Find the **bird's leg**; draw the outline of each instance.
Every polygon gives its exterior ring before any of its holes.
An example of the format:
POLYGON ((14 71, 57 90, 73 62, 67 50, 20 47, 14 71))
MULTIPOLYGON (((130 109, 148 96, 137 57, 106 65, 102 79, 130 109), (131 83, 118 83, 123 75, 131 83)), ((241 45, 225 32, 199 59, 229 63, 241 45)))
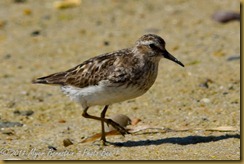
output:
MULTIPOLYGON (((101 135, 101 139, 103 143, 104 146, 106 142, 105 128, 104 125, 104 120, 101 120, 101 129, 102 127, 101 135)), ((106 112, 108 108, 108 105, 106 105, 101 113, 101 119, 104 119, 105 117, 106 112)))
MULTIPOLYGON (((128 131, 117 123, 110 119, 103 118, 101 117, 93 116, 88 114, 87 111, 89 107, 86 107, 83 112, 82 115, 83 117, 97 120, 104 122, 102 123, 103 125, 105 121, 105 123, 112 125, 110 126, 112 126, 117 130, 124 136, 126 134, 130 134, 128 131)), ((106 107, 105 105, 105 111, 104 109, 101 114, 102 115, 103 111, 105 116, 105 114, 107 109, 106 108, 108 108, 108 106, 106 107)))

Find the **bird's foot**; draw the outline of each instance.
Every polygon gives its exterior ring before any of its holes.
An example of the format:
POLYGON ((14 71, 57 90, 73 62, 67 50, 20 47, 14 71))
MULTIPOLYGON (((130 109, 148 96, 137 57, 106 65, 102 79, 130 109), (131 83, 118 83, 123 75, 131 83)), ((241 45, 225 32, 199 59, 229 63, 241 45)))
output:
POLYGON ((110 119, 107 119, 106 123, 109 125, 109 124, 115 128, 116 130, 120 132, 120 134, 124 136, 126 134, 130 134, 126 129, 117 123, 110 119))

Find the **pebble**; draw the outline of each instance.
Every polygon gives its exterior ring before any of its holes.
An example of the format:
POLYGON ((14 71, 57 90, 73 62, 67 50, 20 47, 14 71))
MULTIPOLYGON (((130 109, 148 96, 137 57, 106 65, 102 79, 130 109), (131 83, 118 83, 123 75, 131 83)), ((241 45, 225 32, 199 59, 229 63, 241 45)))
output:
POLYGON ((13 0, 13 2, 18 3, 23 3, 27 1, 25 0, 13 0))
POLYGON ((227 62, 228 61, 240 60, 240 56, 238 55, 236 56, 231 56, 227 58, 227 62))
POLYGON ((205 88, 209 88, 209 83, 213 83, 214 82, 210 79, 206 79, 205 81, 199 84, 199 86, 205 88))
POLYGON ((40 35, 40 31, 38 30, 36 30, 32 32, 31 35, 32 36, 36 36, 40 35))
POLYGON ((57 148, 53 146, 49 145, 48 148, 49 149, 56 151, 57 151, 57 148))
POLYGON ((53 7, 57 9, 64 9, 73 7, 77 7, 77 6, 81 5, 81 0, 58 0, 60 1, 56 1, 53 3, 53 7))
POLYGON ((13 127, 19 127, 23 126, 23 124, 18 122, 11 122, 8 121, 4 122, 0 122, 0 128, 4 128, 13 127))
POLYGON ((229 93, 227 92, 223 92, 223 95, 227 95, 229 93))
POLYGON ((63 140, 63 144, 66 148, 67 147, 74 144, 73 143, 70 139, 65 139, 63 140))
POLYGON ((1 131, 2 134, 9 135, 14 135, 15 133, 13 129, 5 129, 1 131))
POLYGON ((32 14, 32 10, 30 9, 24 9, 23 12, 24 15, 31 15, 32 14))
POLYGON ((102 43, 106 46, 108 46, 110 44, 109 41, 105 41, 102 43))
POLYGON ((61 119, 57 122, 62 123, 66 123, 66 120, 62 119, 61 119))
POLYGON ((212 17, 213 19, 214 20, 220 23, 225 23, 236 20, 240 21, 240 13, 229 11, 218 11, 214 13, 212 17))
POLYGON ((4 57, 4 59, 9 59, 13 56, 10 54, 6 54, 4 57))
POLYGON ((35 111, 29 110, 22 111, 16 110, 13 112, 15 115, 27 116, 31 116, 34 112, 35 111))
POLYGON ((202 121, 208 121, 210 120, 206 117, 202 117, 202 121))
POLYGON ((200 102, 209 103, 211 102, 211 100, 207 98, 204 98, 200 100, 200 102))

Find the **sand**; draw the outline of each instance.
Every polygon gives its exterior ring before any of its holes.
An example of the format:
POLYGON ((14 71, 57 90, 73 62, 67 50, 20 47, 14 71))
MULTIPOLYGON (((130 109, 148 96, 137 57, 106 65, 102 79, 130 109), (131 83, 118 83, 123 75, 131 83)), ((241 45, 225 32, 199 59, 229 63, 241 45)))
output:
MULTIPOLYGON (((230 0, 220 1, 206 0, 202 1, 190 0, 160 0, 122 1, 116 0, 84 1, 78 6, 65 9, 58 9, 53 6, 55 0, 27 0, 19 3, 12 0, 0 1, 0 65, 1 69, 0 80, 1 91, 0 96, 0 159, 75 160, 214 160, 240 160, 240 25, 240 21, 233 21, 223 24, 213 20, 212 15, 218 11, 232 11, 239 12, 240 8, 239 1, 230 0), (113 144, 104 147, 100 146, 99 138, 92 142, 81 143, 82 140, 100 132, 100 122, 86 119, 81 116, 82 108, 60 92, 59 87, 31 84, 32 79, 68 69, 91 57, 104 53, 132 46, 139 37, 147 33, 154 33, 163 37, 167 44, 167 50, 185 64, 185 69, 170 61, 164 59, 160 61, 159 72, 156 82, 146 94, 136 99, 111 105, 107 113, 108 117, 119 113, 124 114, 132 119, 137 118, 143 120, 134 126, 147 125, 187 131, 173 131, 147 130, 124 136, 117 135, 106 137, 113 144), (73 144, 67 147, 62 144, 64 139, 70 139, 73 144), (209 129, 223 127, 227 130, 208 130, 209 129)), ((100 115, 102 107, 96 106, 89 109, 89 114, 100 115)))

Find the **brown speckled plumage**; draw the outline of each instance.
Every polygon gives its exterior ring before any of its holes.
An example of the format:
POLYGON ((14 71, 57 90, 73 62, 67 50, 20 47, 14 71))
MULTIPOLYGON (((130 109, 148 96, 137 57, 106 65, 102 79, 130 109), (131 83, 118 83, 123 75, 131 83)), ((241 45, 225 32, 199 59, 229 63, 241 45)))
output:
POLYGON ((152 61, 148 60, 146 64, 141 68, 139 63, 141 63, 140 58, 133 57, 133 53, 131 48, 129 49, 124 49, 113 53, 109 53, 98 56, 90 59, 75 67, 64 72, 55 73, 48 76, 37 79, 35 82, 39 83, 54 84, 65 85, 69 85, 77 87, 82 88, 93 85, 98 85, 99 81, 108 80, 112 83, 123 85, 124 84, 139 84, 139 81, 142 76, 151 75, 151 73, 157 72, 157 67, 152 61), (141 70, 144 69, 144 71, 141 70))

